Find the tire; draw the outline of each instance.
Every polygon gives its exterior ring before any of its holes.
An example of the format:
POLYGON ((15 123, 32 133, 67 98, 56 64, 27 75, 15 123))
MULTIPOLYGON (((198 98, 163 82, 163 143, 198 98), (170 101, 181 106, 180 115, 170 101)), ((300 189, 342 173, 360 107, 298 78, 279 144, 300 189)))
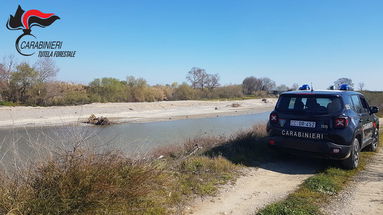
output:
POLYGON ((371 144, 366 147, 366 150, 369 151, 375 152, 377 149, 379 142, 379 131, 377 128, 374 135, 374 138, 371 144))
POLYGON ((360 154, 360 145, 358 139, 355 138, 352 145, 350 155, 348 158, 342 161, 342 165, 345 169, 349 169, 349 170, 357 168, 359 164, 360 154))

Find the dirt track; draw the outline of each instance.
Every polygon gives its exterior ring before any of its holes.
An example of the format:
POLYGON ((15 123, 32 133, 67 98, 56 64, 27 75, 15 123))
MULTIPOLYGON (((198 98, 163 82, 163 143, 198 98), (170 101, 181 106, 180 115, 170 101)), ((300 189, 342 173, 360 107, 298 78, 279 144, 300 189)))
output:
POLYGON ((285 198, 290 193, 297 189, 298 186, 307 178, 311 176, 319 169, 323 167, 322 161, 300 158, 289 158, 264 164, 257 168, 248 168, 245 173, 245 175, 238 179, 234 185, 227 185, 223 187, 221 191, 217 196, 204 199, 197 199, 188 210, 188 214, 199 215, 242 215, 253 214, 258 210, 269 204, 285 198))
POLYGON ((374 157, 372 161, 368 165, 366 169, 360 172, 348 186, 347 188, 338 195, 332 200, 333 204, 328 205, 323 209, 324 213, 331 215, 379 215, 383 214, 383 150, 380 150, 374 157))
MULTIPOLYGON (((344 191, 339 194, 333 199, 333 203, 328 205, 323 208, 323 213, 330 215, 379 215, 383 214, 383 150, 381 146, 376 155, 375 155, 367 166, 365 170, 361 171, 353 180, 344 191)), ((383 126, 383 120, 381 117, 380 122, 380 126, 383 126)), ((380 133, 382 132, 382 127, 381 127, 380 133)))

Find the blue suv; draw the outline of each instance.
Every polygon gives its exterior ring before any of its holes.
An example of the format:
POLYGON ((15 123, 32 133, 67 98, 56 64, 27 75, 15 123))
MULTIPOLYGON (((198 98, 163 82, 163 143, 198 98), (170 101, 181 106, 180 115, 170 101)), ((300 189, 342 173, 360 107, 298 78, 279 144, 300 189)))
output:
POLYGON ((349 91, 347 87, 343 90, 315 91, 305 90, 286 92, 281 94, 274 110, 270 115, 269 121, 267 127, 269 138, 268 144, 272 147, 286 150, 290 152, 328 159, 341 160, 343 167, 347 169, 352 169, 357 168, 359 161, 359 153, 362 149, 366 148, 371 151, 375 151, 379 142, 379 120, 375 115, 379 110, 377 107, 369 106, 365 98, 360 92, 349 91))

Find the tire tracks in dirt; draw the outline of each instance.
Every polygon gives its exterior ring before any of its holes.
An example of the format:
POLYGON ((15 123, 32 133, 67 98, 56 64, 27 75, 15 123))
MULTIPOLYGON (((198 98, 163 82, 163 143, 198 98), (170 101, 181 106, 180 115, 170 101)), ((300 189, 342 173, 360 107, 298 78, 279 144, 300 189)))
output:
POLYGON ((341 192, 331 200, 332 204, 325 206, 322 211, 326 214, 333 215, 379 215, 383 214, 383 151, 381 148, 375 156, 372 159, 365 169, 360 172, 352 181, 347 187, 346 189, 341 192))
POLYGON ((294 192, 303 181, 314 174, 324 166, 323 161, 318 160, 292 157, 294 158, 282 159, 274 162, 262 164, 258 167, 249 167, 245 169, 244 176, 240 177, 234 185, 226 185, 222 188, 217 196, 203 199, 197 199, 187 211, 187 214, 200 215, 242 215, 251 214, 271 203, 281 200, 287 197, 290 193, 294 192))

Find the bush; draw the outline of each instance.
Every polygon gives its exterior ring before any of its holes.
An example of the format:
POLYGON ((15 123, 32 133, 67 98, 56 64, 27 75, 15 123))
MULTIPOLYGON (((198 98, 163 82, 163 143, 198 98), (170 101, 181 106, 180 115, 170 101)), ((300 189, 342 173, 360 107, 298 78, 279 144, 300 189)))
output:
POLYGON ((213 195, 217 190, 218 186, 234 179, 238 172, 235 165, 221 157, 211 158, 200 156, 183 157, 176 160, 170 159, 131 160, 115 153, 96 154, 77 150, 54 160, 43 163, 35 169, 13 177, 0 176, 0 214, 41 214, 160 214, 179 213, 188 198, 192 195, 213 195))
POLYGON ((174 93, 173 98, 175 100, 188 100, 195 99, 196 97, 196 90, 195 90, 188 85, 184 83, 176 88, 174 93))
POLYGON ((378 114, 379 116, 383 116, 383 92, 365 91, 360 92, 363 93, 369 104, 369 105, 374 106, 375 106, 379 107, 380 111, 378 114))

